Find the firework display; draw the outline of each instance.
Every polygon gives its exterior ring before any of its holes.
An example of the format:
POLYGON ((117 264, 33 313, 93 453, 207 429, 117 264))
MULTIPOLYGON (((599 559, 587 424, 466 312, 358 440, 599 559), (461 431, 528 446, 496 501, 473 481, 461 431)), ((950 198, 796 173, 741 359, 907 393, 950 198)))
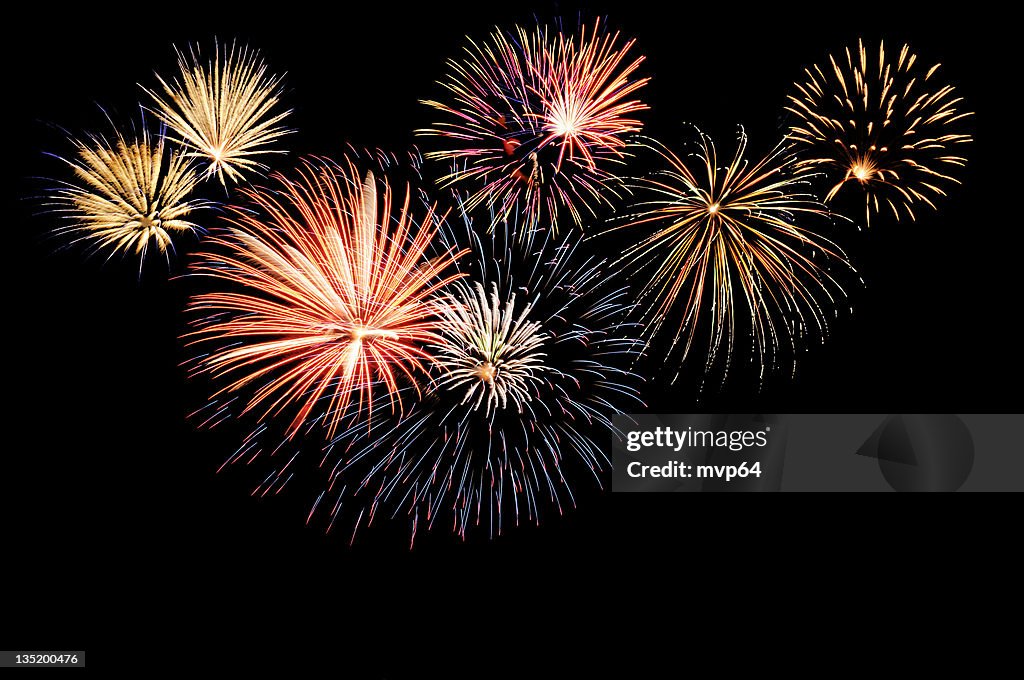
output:
MULTIPOLYGON (((414 538, 419 527, 447 527, 462 536, 479 524, 494 536, 506 526, 539 521, 545 505, 560 513, 573 505, 573 477, 590 477, 599 484, 608 463, 602 441, 612 436, 611 416, 641 405, 638 390, 640 379, 629 369, 641 348, 636 325, 629 318, 629 291, 608 276, 607 262, 581 254, 578 236, 556 237, 550 234, 532 246, 516 242, 507 225, 488 236, 467 235, 475 244, 466 277, 442 292, 447 309, 431 350, 438 359, 422 398, 404 418, 393 420, 391 427, 355 425, 335 440, 341 462, 334 474, 347 480, 349 492, 366 501, 358 520, 370 524, 380 515, 408 517, 414 538)), ((333 487, 317 502, 333 523, 344 502, 345 487, 331 479, 333 487)))
POLYGON ((645 309, 648 335, 655 335, 669 320, 676 321, 671 348, 682 342, 682 361, 688 358, 700 333, 707 334, 705 368, 709 373, 724 351, 723 365, 727 373, 738 337, 749 332, 763 375, 766 368, 773 366, 781 341, 789 344, 812 331, 825 332, 828 315, 843 295, 842 287, 829 271, 829 264, 848 266, 844 253, 833 243, 810 228, 813 220, 829 216, 826 208, 807 192, 806 178, 787 147, 781 145, 756 162, 746 158, 747 137, 742 131, 732 159, 720 159, 711 138, 700 133, 695 155, 682 158, 664 147, 657 148, 667 168, 639 185, 649 196, 620 228, 648 226, 656 230, 627 250, 619 264, 640 269, 645 284, 639 298, 645 309))
POLYGON ((425 257, 438 225, 432 208, 414 216, 408 191, 396 201, 388 182, 376 179, 371 171, 361 177, 353 161, 306 160, 292 178, 276 174, 278 189, 243 189, 251 204, 231 209, 230 227, 211 234, 192 271, 223 289, 195 296, 189 308, 199 316, 192 340, 206 348, 198 369, 226 383, 217 396, 244 391, 249 395, 242 413, 257 409, 260 417, 293 411, 289 437, 320 407, 330 436, 351 409, 356 415, 371 408, 377 390, 384 390, 393 409, 398 409, 401 385, 416 384, 417 376, 434 360, 425 345, 438 339, 440 323, 432 309, 431 296, 453 278, 442 276, 459 254, 449 249, 436 257, 425 257))
POLYGON ((748 358, 760 384, 788 358, 795 373, 798 351, 828 335, 857 273, 841 245, 856 230, 842 213, 846 195, 863 195, 866 223, 881 216, 916 219, 963 179, 970 113, 956 90, 904 45, 897 53, 859 43, 810 68, 788 97, 786 130, 751 148, 742 129, 731 153, 720 156, 712 138, 699 131, 684 152, 642 135, 647 83, 635 41, 597 21, 566 30, 559 22, 498 28, 448 61, 435 98, 424 100, 433 121, 414 132, 427 147, 425 171, 415 150, 406 165, 387 151, 358 152, 341 129, 331 144, 350 144, 337 157, 307 156, 287 169, 270 170, 287 150, 289 110, 282 109, 283 80, 245 42, 215 43, 211 53, 177 50, 177 72, 145 91, 142 124, 104 135, 68 135, 73 152, 58 156, 67 175, 47 193, 47 208, 63 220, 55 233, 98 253, 137 256, 140 269, 153 249, 168 259, 183 242, 200 241, 185 274, 171 283, 188 287, 187 372, 206 402, 196 413, 200 428, 237 421, 243 441, 221 467, 288 450, 252 494, 279 493, 303 466, 319 480, 306 521, 352 530, 398 520, 416 536, 433 529, 493 536, 575 507, 577 487, 606 485, 614 416, 644 409, 643 370, 655 385, 681 383, 695 399, 716 376, 724 384, 748 358), (678 379, 692 363, 700 369, 693 386, 678 379))
POLYGON ((946 194, 945 185, 959 182, 955 175, 967 162, 960 149, 972 138, 962 130, 964 121, 973 114, 962 109, 963 101, 952 86, 940 82, 939 65, 925 66, 906 44, 894 55, 887 53, 883 42, 875 52, 860 41, 855 49, 847 48, 824 66, 817 65, 805 70, 806 80, 795 85, 795 93, 788 98, 787 110, 796 116, 788 135, 795 142, 803 164, 824 173, 831 187, 825 198, 827 203, 843 191, 863 193, 865 204, 865 219, 869 225, 873 213, 890 212, 898 221, 903 214, 915 220, 915 209, 920 203, 936 209, 935 201, 946 194))
POLYGON ((152 135, 144 121, 132 136, 116 130, 112 139, 97 135, 71 140, 77 154, 73 157, 61 159, 73 170, 75 180, 63 182, 51 195, 49 207, 69 220, 58 232, 70 234, 72 242, 86 242, 92 251, 107 251, 108 257, 135 252, 142 267, 151 244, 167 258, 174 247, 172 237, 200 231, 200 227, 188 219, 194 211, 205 206, 205 201, 189 197, 200 178, 189 159, 168 149, 163 135, 152 135))
POLYGON ((484 206, 499 220, 509 219, 515 209, 524 211, 524 234, 541 222, 558 226, 558 215, 564 209, 578 225, 594 213, 594 206, 621 192, 623 181, 617 173, 628 156, 628 135, 639 130, 642 124, 633 115, 647 108, 635 95, 649 80, 634 76, 644 58, 630 56, 635 40, 621 40, 618 33, 606 33, 598 22, 569 35, 540 26, 532 31, 519 27, 509 32, 498 29, 481 43, 471 42, 460 59, 449 60, 449 75, 441 82, 447 98, 423 102, 442 115, 439 121, 419 134, 439 138, 444 147, 426 154, 453 168, 442 180, 442 186, 455 186, 468 192, 467 209, 484 206))
POLYGON ((280 124, 290 112, 274 112, 278 108, 282 78, 270 73, 257 52, 235 44, 228 48, 216 44, 212 58, 204 62, 196 49, 186 53, 178 51, 180 73, 169 81, 157 74, 163 93, 147 90, 155 105, 155 112, 194 156, 205 159, 207 176, 216 175, 222 184, 241 181, 244 173, 266 170, 266 165, 259 160, 269 154, 286 153, 273 145, 290 132, 280 124))

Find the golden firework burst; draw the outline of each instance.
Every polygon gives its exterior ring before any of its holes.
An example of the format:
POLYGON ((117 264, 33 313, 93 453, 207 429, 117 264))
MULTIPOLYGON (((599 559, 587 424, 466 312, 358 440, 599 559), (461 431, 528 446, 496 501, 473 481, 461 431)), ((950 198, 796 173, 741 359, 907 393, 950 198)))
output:
POLYGON ((636 270, 646 281, 639 300, 646 307, 647 335, 656 335, 668 319, 679 319, 670 348, 683 341, 682 361, 686 361, 702 328, 708 337, 705 371, 710 373, 724 345, 727 375, 737 335, 750 333, 763 375, 774 363, 781 340, 791 344, 811 330, 827 331, 828 306, 834 307, 844 290, 828 270, 829 264, 850 265, 839 247, 806 226, 809 219, 829 217, 828 209, 805 191, 806 177, 785 145, 780 145, 756 163, 746 159, 747 136, 741 132, 734 157, 722 168, 712 140, 701 133, 696 154, 686 159, 659 145, 655 148, 669 167, 660 174, 639 182, 637 188, 652 195, 620 227, 655 226, 656 232, 627 249, 618 263, 636 270))
POLYGON ((806 81, 795 85, 796 93, 788 97, 787 109, 796 117, 788 132, 804 165, 824 173, 832 185, 825 198, 831 202, 848 184, 858 186, 865 198, 865 220, 870 224, 871 215, 888 210, 898 221, 903 213, 916 220, 914 209, 920 202, 936 209, 935 200, 946 195, 945 184, 959 182, 955 172, 966 164, 966 158, 956 150, 972 138, 962 130, 962 124, 972 113, 961 110, 962 100, 952 86, 938 82, 939 63, 926 68, 906 44, 893 61, 881 42, 876 54, 860 41, 855 49, 846 48, 838 57, 830 56, 828 64, 805 69, 806 81))
POLYGON ((291 111, 274 113, 280 98, 282 77, 270 74, 266 65, 256 51, 234 44, 229 49, 216 44, 212 58, 204 62, 196 50, 185 53, 177 50, 180 74, 169 82, 157 74, 158 79, 164 91, 162 95, 144 88, 154 101, 155 111, 193 155, 208 161, 207 175, 216 175, 223 185, 229 179, 234 182, 240 181, 244 172, 263 171, 268 167, 258 159, 269 154, 280 154, 286 151, 273 148, 273 144, 292 131, 280 125, 291 111))
POLYGON ((195 210, 207 204, 201 200, 188 198, 200 179, 185 155, 169 150, 162 135, 152 136, 144 121, 132 139, 115 130, 112 142, 102 135, 92 135, 82 139, 70 139, 77 152, 74 158, 61 158, 74 171, 75 181, 62 182, 53 194, 50 202, 56 212, 67 217, 70 223, 58 231, 72 235, 74 242, 85 241, 95 250, 108 250, 110 256, 134 251, 139 257, 141 267, 151 242, 167 257, 173 249, 173 236, 199 231, 200 227, 186 218, 195 210))

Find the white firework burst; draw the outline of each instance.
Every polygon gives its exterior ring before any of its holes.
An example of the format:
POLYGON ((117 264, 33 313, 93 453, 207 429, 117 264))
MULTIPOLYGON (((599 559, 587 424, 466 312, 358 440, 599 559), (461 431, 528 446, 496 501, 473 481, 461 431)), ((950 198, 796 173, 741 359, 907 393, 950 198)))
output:
POLYGON ((532 400, 532 388, 542 380, 541 376, 549 370, 544 363, 543 345, 547 337, 538 322, 527 320, 533 305, 527 303, 517 310, 517 296, 512 292, 506 301, 500 298, 497 285, 492 283, 489 295, 482 284, 478 282, 471 286, 459 281, 452 302, 440 306, 442 325, 441 333, 446 342, 437 349, 443 373, 437 384, 450 390, 464 390, 463 404, 472 402, 474 411, 484 406, 488 415, 497 410, 512 407, 522 414, 524 405, 532 400))

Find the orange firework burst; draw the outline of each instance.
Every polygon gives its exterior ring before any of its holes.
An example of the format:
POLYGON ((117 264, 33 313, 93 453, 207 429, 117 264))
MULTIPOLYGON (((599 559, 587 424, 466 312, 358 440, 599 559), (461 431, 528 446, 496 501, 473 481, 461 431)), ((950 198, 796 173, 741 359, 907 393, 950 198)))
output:
POLYGON ((937 83, 938 64, 926 69, 905 44, 892 62, 881 43, 875 58, 861 41, 855 51, 847 47, 838 59, 830 57, 828 66, 806 69, 807 81, 796 85, 796 94, 789 96, 787 110, 797 116, 788 136, 794 141, 803 165, 822 171, 832 185, 825 199, 830 202, 846 185, 857 185, 865 196, 867 223, 872 215, 887 209, 899 220, 903 212, 915 220, 914 207, 921 202, 935 209, 934 200, 945 195, 944 184, 959 182, 953 174, 967 163, 954 149, 972 140, 959 127, 971 113, 959 110, 962 100, 951 86, 937 83))
POLYGON ((199 359, 198 370, 228 381, 215 397, 249 390, 243 412, 258 409, 264 417, 294 406, 297 411, 287 431, 290 438, 322 401, 330 438, 352 405, 369 410, 377 385, 385 389, 395 410, 400 383, 411 382, 434 359, 423 346, 440 338, 430 297, 457 277, 443 275, 461 254, 450 249, 434 257, 427 256, 440 220, 431 207, 418 223, 410 213, 411 191, 407 190, 402 204, 393 203, 391 186, 368 172, 362 181, 354 164, 347 157, 343 165, 320 159, 303 162, 294 180, 275 174, 280 190, 242 189, 252 205, 233 209, 229 227, 207 240, 215 248, 203 253, 192 271, 224 286, 222 291, 198 295, 189 306, 200 315, 195 341, 217 345, 199 359))
POLYGON ((494 215, 494 223, 505 221, 521 209, 527 217, 527 233, 542 215, 555 225, 559 211, 564 208, 578 225, 583 223, 585 213, 593 214, 595 205, 609 200, 622 188, 623 180, 614 171, 628 156, 627 135, 641 129, 641 123, 632 115, 649 107, 633 97, 649 80, 634 77, 644 57, 626 58, 636 42, 603 31, 598 22, 591 29, 585 26, 571 36, 539 26, 533 33, 517 26, 513 32, 494 31, 487 41, 466 47, 464 59, 449 61, 449 74, 442 84, 451 100, 423 102, 445 115, 443 120, 418 134, 443 137, 448 147, 426 155, 450 163, 453 169, 441 180, 444 186, 456 186, 468 190, 467 210, 485 204, 494 215))
POLYGON ((720 167, 714 143, 702 133, 695 157, 686 161, 665 148, 657 149, 669 167, 657 176, 642 181, 639 187, 652 195, 623 226, 654 225, 658 230, 626 251, 619 262, 638 267, 647 284, 640 297, 652 299, 646 306, 649 335, 657 333, 667 318, 680 318, 671 347, 685 337, 683 360, 689 355, 704 316, 711 316, 705 370, 710 372, 724 344, 726 373, 731 361, 736 336, 749 332, 760 360, 761 372, 773 364, 781 339, 792 345, 813 327, 823 333, 827 328, 826 300, 833 307, 844 291, 826 267, 833 262, 848 268, 846 257, 839 248, 807 227, 807 219, 828 217, 827 208, 801 189, 807 182, 787 147, 780 145, 758 162, 745 160, 747 138, 742 132, 735 154, 725 167, 720 167))

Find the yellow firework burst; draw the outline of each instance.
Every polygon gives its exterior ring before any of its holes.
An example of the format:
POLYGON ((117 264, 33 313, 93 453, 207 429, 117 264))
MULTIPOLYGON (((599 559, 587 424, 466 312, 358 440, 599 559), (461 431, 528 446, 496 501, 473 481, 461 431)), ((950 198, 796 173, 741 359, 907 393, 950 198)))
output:
POLYGON ((891 212, 898 221, 903 213, 915 220, 914 207, 923 203, 935 209, 935 199, 945 196, 944 184, 960 182, 954 175, 967 161, 956 149, 972 140, 961 128, 963 121, 973 114, 961 110, 962 100, 951 86, 938 82, 939 63, 926 68, 906 44, 892 61, 882 42, 875 53, 860 41, 856 49, 846 48, 838 57, 830 56, 828 64, 805 69, 806 81, 795 85, 796 92, 788 97, 787 110, 796 116, 789 133, 803 164, 824 173, 832 186, 825 199, 829 202, 847 186, 859 187, 866 200, 866 221, 881 211, 891 212))
POLYGON ((216 174, 223 185, 227 179, 238 183, 245 171, 262 171, 267 168, 259 159, 268 154, 286 153, 272 145, 291 131, 280 124, 291 111, 274 113, 279 101, 282 78, 271 74, 257 52, 234 44, 226 49, 217 44, 212 58, 204 63, 196 50, 188 54, 178 51, 180 75, 169 82, 157 75, 164 94, 144 90, 153 98, 156 113, 194 155, 208 161, 207 175, 216 174))
POLYGON ((71 139, 77 151, 75 158, 62 158, 74 171, 75 180, 64 182, 54 192, 50 202, 55 211, 66 216, 70 223, 59 231, 73 235, 75 241, 86 241, 96 250, 109 250, 111 256, 134 251, 140 258, 140 268, 151 242, 166 256, 173 247, 172 236, 199 231, 197 225, 185 219, 192 211, 205 205, 205 201, 188 198, 200 178, 184 155, 168 150, 162 135, 153 138, 143 122, 136 136, 128 140, 121 131, 116 131, 112 142, 102 136, 89 136, 82 140, 71 139))
POLYGON ((640 182, 638 188, 652 196, 629 217, 623 227, 654 226, 657 231, 628 249, 619 261, 644 277, 641 305, 646 309, 647 334, 657 334, 667 319, 678 319, 671 348, 683 340, 683 361, 691 354, 697 335, 709 329, 705 371, 710 372, 725 345, 725 373, 730 365, 736 337, 749 333, 761 367, 761 375, 773 365, 781 341, 791 346, 810 331, 826 332, 828 310, 845 293, 827 269, 831 263, 849 267, 845 256, 837 246, 808 228, 807 220, 828 217, 827 208, 802 189, 806 181, 787 146, 780 145, 756 163, 745 159, 747 136, 741 132, 735 154, 725 167, 720 167, 714 143, 701 133, 696 153, 684 160, 666 148, 656 147, 668 167, 658 175, 640 182))

